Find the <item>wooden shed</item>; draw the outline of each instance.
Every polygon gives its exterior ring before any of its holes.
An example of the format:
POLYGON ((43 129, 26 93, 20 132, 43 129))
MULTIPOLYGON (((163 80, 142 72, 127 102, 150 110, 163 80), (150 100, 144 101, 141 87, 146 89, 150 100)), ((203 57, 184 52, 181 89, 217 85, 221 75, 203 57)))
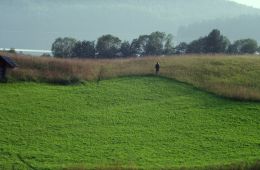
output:
POLYGON ((9 68, 13 69, 13 68, 17 67, 16 63, 10 58, 5 56, 0 56, 0 82, 3 81, 7 80, 6 79, 6 69, 9 68))

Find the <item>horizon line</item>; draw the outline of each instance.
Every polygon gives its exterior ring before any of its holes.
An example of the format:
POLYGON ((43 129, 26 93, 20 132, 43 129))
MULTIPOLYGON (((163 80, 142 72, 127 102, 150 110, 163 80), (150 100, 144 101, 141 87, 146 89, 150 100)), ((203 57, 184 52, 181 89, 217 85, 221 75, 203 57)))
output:
POLYGON ((0 48, 1 51, 8 51, 12 49, 13 49, 18 52, 25 52, 40 53, 52 53, 52 51, 50 50, 44 50, 30 49, 23 49, 9 48, 0 48))

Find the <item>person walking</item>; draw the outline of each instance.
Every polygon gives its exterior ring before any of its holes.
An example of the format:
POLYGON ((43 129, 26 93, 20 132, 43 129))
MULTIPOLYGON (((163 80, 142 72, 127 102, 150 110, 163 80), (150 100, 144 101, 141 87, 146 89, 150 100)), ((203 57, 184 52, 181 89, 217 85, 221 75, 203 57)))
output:
POLYGON ((158 75, 160 70, 160 65, 158 61, 155 66, 156 74, 157 75, 158 75))

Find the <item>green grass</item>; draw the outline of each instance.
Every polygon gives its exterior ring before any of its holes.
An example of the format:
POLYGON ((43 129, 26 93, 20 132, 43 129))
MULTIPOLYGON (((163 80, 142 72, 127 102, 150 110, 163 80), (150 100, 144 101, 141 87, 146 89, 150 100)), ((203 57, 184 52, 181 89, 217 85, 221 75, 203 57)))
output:
POLYGON ((98 85, 92 81, 82 85, 65 86, 31 83, 0 84, 0 169, 10 169, 15 166, 19 169, 26 169, 30 166, 39 169, 58 169, 68 167, 84 167, 88 168, 113 166, 118 167, 152 169, 187 167, 199 167, 223 165, 244 162, 251 163, 260 159, 260 102, 242 102, 229 100, 200 91, 188 85, 164 78, 154 77, 127 77, 101 81, 98 85))

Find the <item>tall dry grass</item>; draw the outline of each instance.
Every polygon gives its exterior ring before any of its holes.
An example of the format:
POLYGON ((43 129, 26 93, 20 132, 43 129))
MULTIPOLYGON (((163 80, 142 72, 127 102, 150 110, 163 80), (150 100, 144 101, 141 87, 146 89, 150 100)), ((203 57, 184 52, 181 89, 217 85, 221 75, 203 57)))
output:
POLYGON ((237 56, 215 55, 191 55, 183 56, 161 57, 130 58, 126 59, 104 59, 100 60, 96 59, 69 59, 43 58, 26 56, 22 56, 14 54, 1 54, 3 55, 7 55, 13 58, 19 66, 18 68, 8 72, 8 75, 11 80, 34 81, 67 84, 82 81, 95 81, 122 76, 145 75, 154 75, 154 65, 159 60, 161 67, 160 75, 166 77, 190 84, 196 87, 221 96, 241 100, 249 100, 260 101, 260 56, 237 56))

